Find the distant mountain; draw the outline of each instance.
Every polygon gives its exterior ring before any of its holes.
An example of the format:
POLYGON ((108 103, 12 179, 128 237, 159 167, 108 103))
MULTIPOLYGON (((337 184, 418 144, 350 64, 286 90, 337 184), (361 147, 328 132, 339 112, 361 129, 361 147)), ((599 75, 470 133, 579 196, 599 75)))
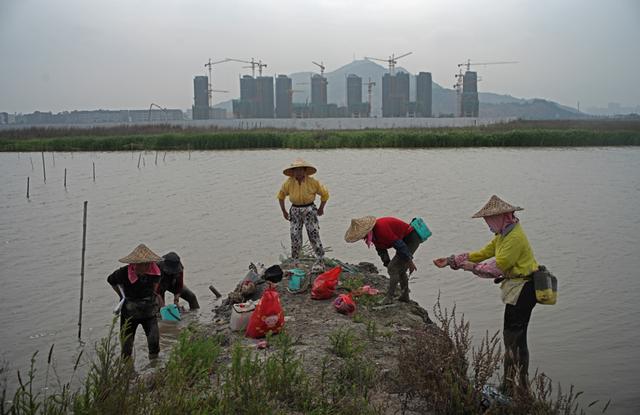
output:
MULTIPOLYGON (((534 119, 577 118, 585 116, 576 110, 553 102, 540 99, 528 100, 518 98, 508 95, 504 95, 487 92, 479 92, 480 117, 506 117, 511 116, 534 119)), ((324 72, 327 79, 327 94, 328 102, 342 106, 346 106, 346 79, 349 74, 354 74, 362 78, 364 84, 370 80, 376 83, 372 90, 372 115, 381 116, 382 90, 381 80, 384 74, 388 72, 387 68, 370 60, 364 59, 354 61, 330 72, 324 72)), ((434 116, 444 116, 456 114, 457 95, 455 90, 443 87, 434 82, 432 92, 432 111, 434 116)), ((310 102, 310 78, 315 72, 297 72, 289 75, 292 79, 293 101, 301 103, 310 102)), ((415 101, 415 75, 410 75, 410 99, 415 101)), ((226 108, 229 114, 232 110, 231 100, 215 104, 215 108, 226 108)), ((363 102, 367 101, 367 86, 363 84, 363 102)), ((396 67, 396 72, 409 72, 401 67, 396 67)), ((428 67, 423 70, 428 71, 428 67)))
POLYGON ((480 117, 516 117, 524 119, 546 120, 553 119, 567 119, 582 118, 589 117, 585 114, 581 113, 574 109, 549 101, 542 99, 534 99, 530 100, 522 100, 521 102, 507 103, 484 103, 480 105, 480 117))

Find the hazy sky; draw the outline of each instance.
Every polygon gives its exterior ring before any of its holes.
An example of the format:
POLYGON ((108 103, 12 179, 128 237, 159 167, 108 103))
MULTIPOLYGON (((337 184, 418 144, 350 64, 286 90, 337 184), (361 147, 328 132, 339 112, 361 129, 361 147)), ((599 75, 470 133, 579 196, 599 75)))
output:
MULTIPOLYGON (((193 76, 205 74, 204 62, 230 57, 246 59, 254 57, 268 64, 266 75, 317 70, 311 61, 324 61, 328 71, 365 56, 383 57, 413 51, 398 63, 411 72, 431 71, 435 82, 450 88, 459 62, 518 61, 518 64, 478 67, 481 91, 508 94, 524 98, 544 98, 575 107, 603 106, 612 101, 628 106, 640 105, 640 0, 468 0, 446 1, 414 0, 331 0, 327 1, 273 0, 0 0, 0 111, 14 112, 148 108, 152 101, 164 107, 189 109, 193 102, 193 76)), ((214 88, 232 92, 215 96, 214 102, 238 96, 238 75, 251 73, 236 62, 214 66, 214 88)))

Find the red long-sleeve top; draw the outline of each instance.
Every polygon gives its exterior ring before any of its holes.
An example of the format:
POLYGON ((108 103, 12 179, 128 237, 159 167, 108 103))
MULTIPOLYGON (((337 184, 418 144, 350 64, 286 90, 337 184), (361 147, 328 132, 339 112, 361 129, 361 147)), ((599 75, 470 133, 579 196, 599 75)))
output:
POLYGON ((403 221, 393 217, 383 217, 377 219, 373 229, 373 243, 376 249, 388 249, 393 247, 395 241, 402 240, 413 231, 413 227, 403 221))

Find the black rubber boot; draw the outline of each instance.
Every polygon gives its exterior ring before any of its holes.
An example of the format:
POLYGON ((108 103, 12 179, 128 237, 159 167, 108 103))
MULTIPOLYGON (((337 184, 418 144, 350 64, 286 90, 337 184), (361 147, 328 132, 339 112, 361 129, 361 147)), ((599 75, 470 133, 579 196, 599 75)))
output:
POLYGON ((399 301, 404 302, 408 302, 410 301, 409 297, 409 293, 410 291, 408 285, 408 277, 406 272, 403 272, 400 276, 400 280, 401 294, 399 298, 399 301))

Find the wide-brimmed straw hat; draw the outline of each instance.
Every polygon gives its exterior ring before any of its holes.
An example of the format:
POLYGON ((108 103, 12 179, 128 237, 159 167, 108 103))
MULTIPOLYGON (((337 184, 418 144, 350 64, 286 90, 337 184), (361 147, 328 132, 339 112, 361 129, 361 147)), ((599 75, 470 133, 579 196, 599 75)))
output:
POLYGON ((120 262, 129 264, 133 264, 157 262, 163 259, 153 252, 144 244, 140 244, 128 255, 118 260, 120 262))
POLYGON ((509 204, 495 195, 492 195, 489 201, 476 213, 471 217, 474 218, 486 217, 505 213, 519 211, 523 210, 523 208, 509 204))
POLYGON ((355 218, 351 220, 351 223, 345 234, 345 241, 350 243, 355 242, 362 239, 374 228, 376 221, 376 216, 366 216, 361 218, 355 218))
POLYGON ((169 252, 162 257, 162 261, 158 264, 162 271, 168 274, 177 274, 183 271, 183 266, 181 262, 180 258, 177 253, 173 252, 169 252))
POLYGON ((317 170, 315 167, 301 158, 297 158, 287 167, 283 170, 283 174, 289 176, 293 176, 293 169, 303 167, 301 168, 305 168, 305 173, 309 176, 315 174, 317 170))

